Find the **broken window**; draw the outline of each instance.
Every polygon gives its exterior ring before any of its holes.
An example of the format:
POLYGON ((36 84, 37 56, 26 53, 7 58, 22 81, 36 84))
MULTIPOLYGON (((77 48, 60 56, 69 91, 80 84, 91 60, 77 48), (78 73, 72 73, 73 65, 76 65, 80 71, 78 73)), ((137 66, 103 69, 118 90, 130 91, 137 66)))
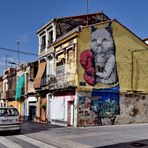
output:
POLYGON ((57 75, 64 74, 65 68, 65 58, 63 58, 57 62, 56 73, 57 75))

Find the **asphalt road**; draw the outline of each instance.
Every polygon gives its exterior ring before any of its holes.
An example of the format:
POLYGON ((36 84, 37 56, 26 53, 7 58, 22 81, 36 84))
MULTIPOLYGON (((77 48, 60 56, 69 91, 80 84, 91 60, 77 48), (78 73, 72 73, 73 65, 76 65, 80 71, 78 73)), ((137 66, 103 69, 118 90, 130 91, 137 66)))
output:
POLYGON ((148 140, 138 140, 140 141, 135 141, 129 142, 125 143, 127 142, 113 145, 103 146, 100 148, 139 148, 137 147, 142 148, 148 148, 148 140))

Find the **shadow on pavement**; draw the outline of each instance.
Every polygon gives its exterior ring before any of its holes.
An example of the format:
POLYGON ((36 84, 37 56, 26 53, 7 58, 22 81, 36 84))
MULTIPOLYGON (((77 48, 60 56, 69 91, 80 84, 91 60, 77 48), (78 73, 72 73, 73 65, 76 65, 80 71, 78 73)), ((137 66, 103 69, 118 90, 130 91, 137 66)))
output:
POLYGON ((17 133, 8 131, 2 131, 4 132, 0 132, 0 136, 6 136, 17 135, 17 133))
POLYGON ((43 123, 28 121, 23 121, 22 127, 21 134, 26 134, 38 132, 43 131, 49 130, 51 128, 59 128, 63 126, 53 125, 49 123, 43 123))
POLYGON ((120 144, 111 145, 100 147, 98 148, 137 148, 135 147, 140 148, 148 148, 148 139, 144 140, 142 140, 129 142, 125 143, 118 143, 120 144))
MULTIPOLYGON (((43 123, 28 121, 23 121, 21 131, 20 135, 21 134, 26 134, 33 133, 37 132, 50 130, 52 128, 61 128, 64 126, 53 125, 49 123, 43 123)), ((14 131, 10 132, 6 131, 4 132, 0 132, 0 136, 7 136, 12 135, 16 135, 18 134, 14 131)))

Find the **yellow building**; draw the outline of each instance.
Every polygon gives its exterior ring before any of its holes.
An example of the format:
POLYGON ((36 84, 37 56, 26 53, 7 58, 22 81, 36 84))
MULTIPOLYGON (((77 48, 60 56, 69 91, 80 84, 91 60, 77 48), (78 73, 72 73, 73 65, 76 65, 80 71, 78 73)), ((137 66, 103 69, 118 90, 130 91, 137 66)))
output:
MULTIPOLYGON (((80 27, 75 28, 74 30, 62 37, 57 41, 53 45, 55 49, 57 65, 56 68, 60 65, 59 63, 64 64, 66 72, 74 73, 76 90, 74 104, 75 108, 74 113, 78 113, 74 117, 74 125, 79 126, 97 125, 112 124, 118 124, 142 122, 148 122, 148 116, 143 109, 144 105, 146 104, 144 99, 147 97, 148 89, 148 79, 147 75, 148 71, 148 63, 147 59, 148 55, 148 45, 146 44, 138 37, 132 32, 116 20, 112 20, 88 26, 80 27), (74 52, 72 60, 68 60, 68 49, 71 48, 74 52), (134 96, 138 96, 137 102, 135 101, 136 97, 134 96), (144 114, 145 118, 139 117, 144 114), (69 67, 73 67, 70 70, 69 67), (127 108, 132 107, 129 109, 127 108)), ((62 71, 63 75, 60 78, 56 77, 58 81, 63 81, 66 75, 62 71)), ((72 80, 73 75, 71 75, 72 80)))
POLYGON ((88 126, 97 125, 116 124, 148 122, 147 106, 148 88, 148 79, 147 75, 148 71, 148 63, 147 59, 148 55, 148 45, 126 27, 116 20, 111 20, 105 15, 101 13, 95 14, 54 19, 41 28, 38 32, 39 44, 39 67, 34 86, 39 96, 38 97, 38 119, 42 121, 48 121, 54 124, 58 124, 68 126, 88 126))

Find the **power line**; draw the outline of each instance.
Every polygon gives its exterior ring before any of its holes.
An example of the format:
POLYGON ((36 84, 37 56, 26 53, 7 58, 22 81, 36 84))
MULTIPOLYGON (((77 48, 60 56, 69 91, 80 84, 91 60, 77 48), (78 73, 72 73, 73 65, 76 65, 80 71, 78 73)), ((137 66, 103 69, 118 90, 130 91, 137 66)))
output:
MULTIPOLYGON (((8 51, 18 53, 18 51, 19 50, 12 49, 1 47, 0 46, 0 50, 8 51)), ((19 53, 26 54, 28 54, 36 56, 39 54, 37 54, 24 51, 19 51, 19 53)))

